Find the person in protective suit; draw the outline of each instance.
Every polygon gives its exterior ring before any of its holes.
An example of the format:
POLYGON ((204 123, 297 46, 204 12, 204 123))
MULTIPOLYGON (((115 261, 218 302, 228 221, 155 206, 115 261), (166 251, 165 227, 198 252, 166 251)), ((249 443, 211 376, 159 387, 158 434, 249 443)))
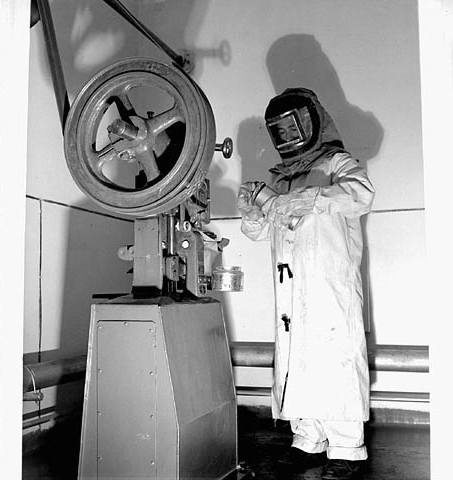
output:
POLYGON ((283 472, 295 472, 323 464, 323 480, 360 478, 363 462, 368 457, 364 439, 364 424, 369 418, 369 374, 362 311, 362 289, 360 269, 363 243, 360 217, 370 211, 375 191, 363 168, 345 149, 333 121, 310 89, 292 88, 271 99, 265 113, 267 128, 282 161, 271 169, 272 181, 269 186, 262 182, 247 182, 240 186, 237 205, 242 217, 241 231, 253 241, 270 239, 274 278, 276 313, 274 376, 272 392, 272 414, 275 419, 290 420, 294 440, 286 458, 280 459, 279 464, 283 472))

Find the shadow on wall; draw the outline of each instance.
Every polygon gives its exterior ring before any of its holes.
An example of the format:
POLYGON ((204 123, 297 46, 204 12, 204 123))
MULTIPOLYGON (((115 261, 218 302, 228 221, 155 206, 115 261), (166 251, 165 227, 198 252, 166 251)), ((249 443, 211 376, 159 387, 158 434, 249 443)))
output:
MULTIPOLYGON (((70 99, 74 97, 88 80, 97 72, 106 65, 122 58, 132 55, 137 33, 125 22, 121 22, 120 17, 101 0, 87 1, 89 0, 69 1, 65 0, 51 3, 51 12, 65 81, 70 99)), ((51 78, 43 36, 39 35, 40 45, 42 74, 51 85, 51 78)), ((37 24, 42 30, 42 21, 37 24)))
MULTIPOLYGON (((211 187, 211 196, 213 191, 213 186, 215 186, 215 194, 217 198, 221 198, 222 202, 216 206, 216 214, 214 218, 226 218, 231 217, 234 212, 237 200, 237 192, 229 186, 222 186, 222 179, 228 167, 227 162, 223 159, 219 162, 212 162, 209 168, 207 176, 210 182, 211 187)), ((213 157, 220 155, 220 153, 216 152, 213 157)))
MULTIPOLYGON (((266 60, 267 67, 276 95, 291 87, 302 87, 311 89, 317 94, 320 101, 332 117, 349 152, 361 162, 362 166, 376 156, 380 148, 384 132, 382 127, 372 112, 365 112, 348 102, 341 86, 339 78, 331 62, 314 36, 305 34, 293 34, 279 38, 269 49, 266 60)), ((255 117, 244 120, 239 127, 237 143, 237 151, 242 160, 242 181, 264 180, 265 171, 280 160, 274 149, 263 120, 266 104, 262 107, 263 117, 255 117)))
POLYGON ((319 43, 313 35, 301 34, 292 34, 280 38, 270 47, 266 61, 269 72, 276 94, 281 93, 285 88, 301 86, 312 90, 317 94, 320 101, 333 118, 345 145, 352 155, 362 161, 368 161, 375 157, 379 151, 382 141, 384 132, 382 127, 372 112, 365 112, 358 107, 349 103, 341 86, 340 80, 332 64, 319 43))
MULTIPOLYGON (((162 50, 149 40, 102 0, 60 0, 51 4, 51 11, 64 74, 70 99, 74 97, 90 78, 105 67, 123 59, 134 56, 146 56, 165 63, 171 63, 170 59, 162 50)), ((186 49, 187 23, 192 18, 195 0, 188 0, 181 2, 177 0, 171 0, 164 2, 160 0, 152 0, 144 6, 137 6, 131 1, 123 3, 139 20, 173 50, 186 49), (170 25, 168 18, 172 18, 171 33, 164 27, 170 25)), ((43 72, 46 78, 51 82, 50 72, 47 67, 47 62, 43 39, 40 35, 43 72)), ((196 52, 197 57, 208 56, 226 56, 224 47, 219 51, 212 49, 196 52)), ((196 22, 201 22, 204 9, 198 7, 196 22)), ((197 32, 196 26, 192 26, 191 31, 197 32)))

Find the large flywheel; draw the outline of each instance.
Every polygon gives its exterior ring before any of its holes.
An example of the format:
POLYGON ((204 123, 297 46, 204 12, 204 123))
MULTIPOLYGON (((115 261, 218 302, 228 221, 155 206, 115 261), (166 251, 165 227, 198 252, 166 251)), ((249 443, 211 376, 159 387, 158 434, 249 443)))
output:
POLYGON ((105 208, 116 212, 142 217, 164 213, 186 201, 197 189, 204 180, 215 150, 215 122, 209 102, 199 87, 182 70, 145 58, 131 58, 119 62, 102 70, 85 85, 73 103, 65 125, 65 154, 69 169, 76 183, 86 195, 105 208))

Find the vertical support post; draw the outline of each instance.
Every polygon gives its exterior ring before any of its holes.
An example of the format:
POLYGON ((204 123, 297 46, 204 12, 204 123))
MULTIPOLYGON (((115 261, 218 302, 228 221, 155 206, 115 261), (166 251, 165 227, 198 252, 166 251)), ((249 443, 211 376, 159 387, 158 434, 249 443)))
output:
POLYGON ((153 289, 162 290, 164 270, 162 248, 162 235, 159 215, 155 217, 136 219, 134 229, 134 243, 133 286, 133 292, 139 292, 140 290, 153 289))
POLYGON ((30 0, 1 0, 0 5, 0 200, 0 301, 1 306, 0 323, 0 450, 1 472, 7 472, 8 478, 21 478, 22 425, 22 376, 24 281, 24 264, 26 197, 27 137, 30 19, 30 0))

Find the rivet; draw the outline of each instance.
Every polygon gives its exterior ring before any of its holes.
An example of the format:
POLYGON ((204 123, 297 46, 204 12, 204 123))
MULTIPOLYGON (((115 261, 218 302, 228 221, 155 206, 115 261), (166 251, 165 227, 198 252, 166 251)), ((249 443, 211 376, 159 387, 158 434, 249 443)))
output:
POLYGON ((98 460, 102 460, 102 457, 100 456, 97 457, 98 460))
POLYGON ((98 373, 102 373, 102 369, 99 368, 98 371, 98 373))
POLYGON ((126 320, 124 323, 124 326, 128 326, 129 324, 126 320))
POLYGON ((154 465, 155 463, 152 459, 150 462, 151 465, 154 465))

